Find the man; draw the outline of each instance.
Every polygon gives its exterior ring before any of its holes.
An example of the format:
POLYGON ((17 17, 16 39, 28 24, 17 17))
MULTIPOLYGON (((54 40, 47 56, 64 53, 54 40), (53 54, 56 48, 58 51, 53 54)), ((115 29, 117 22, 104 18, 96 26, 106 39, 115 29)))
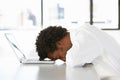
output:
POLYGON ((68 30, 67 29, 60 26, 51 26, 41 31, 38 36, 36 40, 36 49, 38 53, 39 57, 40 55, 40 60, 44 60, 44 58, 49 58, 52 60, 60 59, 66 62, 67 65, 70 66, 74 67, 77 66, 83 66, 87 63, 92 63, 96 66, 95 67, 99 72, 101 74, 100 70, 104 71, 105 69, 106 73, 110 73, 110 75, 118 74, 120 71, 120 47, 116 41, 110 36, 106 33, 99 29, 94 26, 89 25, 85 25, 80 27, 68 30))
POLYGON ((39 57, 40 55, 40 60, 44 60, 45 58, 49 58, 53 60, 60 59, 64 61, 66 60, 66 55, 67 51, 71 48, 72 44, 70 38, 70 33, 66 31, 68 30, 64 28, 63 28, 60 26, 56 27, 58 26, 51 26, 41 31, 38 36, 36 42, 36 49, 38 53, 39 57))

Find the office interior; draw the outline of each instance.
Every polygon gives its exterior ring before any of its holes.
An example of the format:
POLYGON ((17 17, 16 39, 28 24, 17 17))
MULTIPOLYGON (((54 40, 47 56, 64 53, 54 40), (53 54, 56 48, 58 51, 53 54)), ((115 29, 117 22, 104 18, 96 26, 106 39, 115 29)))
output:
POLYGON ((120 0, 0 0, 0 80, 120 80, 116 78, 109 78, 101 79, 94 68, 91 64, 85 67, 76 68, 66 67, 66 65, 63 61, 59 60, 57 60, 55 64, 23 64, 19 62, 15 54, 5 37, 5 33, 12 33, 15 37, 20 47, 27 57, 38 57, 37 53, 35 49, 35 45, 36 37, 40 31, 41 30, 51 25, 60 25, 65 27, 69 29, 84 25, 85 24, 89 24, 95 26, 99 28, 113 37, 120 45, 120 0))

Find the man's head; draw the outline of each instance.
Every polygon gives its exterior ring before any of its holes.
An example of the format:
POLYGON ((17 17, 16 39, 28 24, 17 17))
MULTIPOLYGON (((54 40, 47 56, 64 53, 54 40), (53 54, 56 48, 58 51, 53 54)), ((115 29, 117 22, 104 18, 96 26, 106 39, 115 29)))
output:
POLYGON ((50 26, 40 32, 38 36, 37 37, 35 45, 36 43, 36 50, 38 53, 39 58, 40 56, 40 60, 44 60, 45 58, 49 58, 53 60, 60 59, 64 61, 65 61, 66 54, 68 50, 72 47, 72 44, 70 39, 70 35, 66 28, 62 28, 61 26, 50 26))

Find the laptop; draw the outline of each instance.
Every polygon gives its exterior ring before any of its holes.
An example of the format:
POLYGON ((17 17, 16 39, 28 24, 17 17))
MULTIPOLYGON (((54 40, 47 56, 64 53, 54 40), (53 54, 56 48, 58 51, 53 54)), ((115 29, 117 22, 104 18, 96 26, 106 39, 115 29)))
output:
POLYGON ((17 41, 12 33, 5 33, 5 36, 7 40, 14 52, 16 56, 20 63, 35 63, 48 64, 52 64, 56 62, 54 61, 52 61, 49 59, 41 61, 40 62, 39 57, 31 58, 27 58, 25 54, 20 48, 17 42, 17 41))

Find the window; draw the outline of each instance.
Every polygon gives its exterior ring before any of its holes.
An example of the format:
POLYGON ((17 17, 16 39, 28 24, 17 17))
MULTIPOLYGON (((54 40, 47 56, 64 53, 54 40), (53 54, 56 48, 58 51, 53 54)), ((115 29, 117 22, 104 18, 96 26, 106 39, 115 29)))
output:
POLYGON ((41 23, 41 14, 40 16, 41 12, 41 1, 39 0, 0 0, 0 29, 12 29, 16 28, 14 29, 19 28, 28 28, 40 26, 41 25, 40 21, 41 23))
POLYGON ((0 0, 0 29, 6 29, 27 28, 40 27, 45 27, 49 25, 66 24, 75 25, 79 25, 79 26, 85 23, 91 23, 96 26, 101 28, 104 29, 108 28, 109 29, 118 29, 119 23, 119 11, 118 0, 0 0))
POLYGON ((94 25, 100 28, 105 29, 118 29, 118 0, 47 0, 43 0, 43 14, 44 12, 43 20, 43 24, 44 26, 48 25, 57 24, 74 24, 81 25, 85 23, 89 23, 93 22, 93 26, 94 25), (90 2, 92 1, 92 3, 90 2))
POLYGON ((119 19, 118 18, 119 14, 118 16, 118 11, 119 5, 118 4, 118 0, 93 0, 93 25, 95 25, 103 29, 118 29, 119 24, 118 26, 118 21, 119 19))
POLYGON ((44 12, 43 17, 43 25, 45 26, 50 25, 65 24, 72 24, 70 25, 75 24, 84 24, 84 23, 89 21, 89 12, 90 14, 89 7, 89 1, 87 0, 43 0, 43 14, 44 12))

